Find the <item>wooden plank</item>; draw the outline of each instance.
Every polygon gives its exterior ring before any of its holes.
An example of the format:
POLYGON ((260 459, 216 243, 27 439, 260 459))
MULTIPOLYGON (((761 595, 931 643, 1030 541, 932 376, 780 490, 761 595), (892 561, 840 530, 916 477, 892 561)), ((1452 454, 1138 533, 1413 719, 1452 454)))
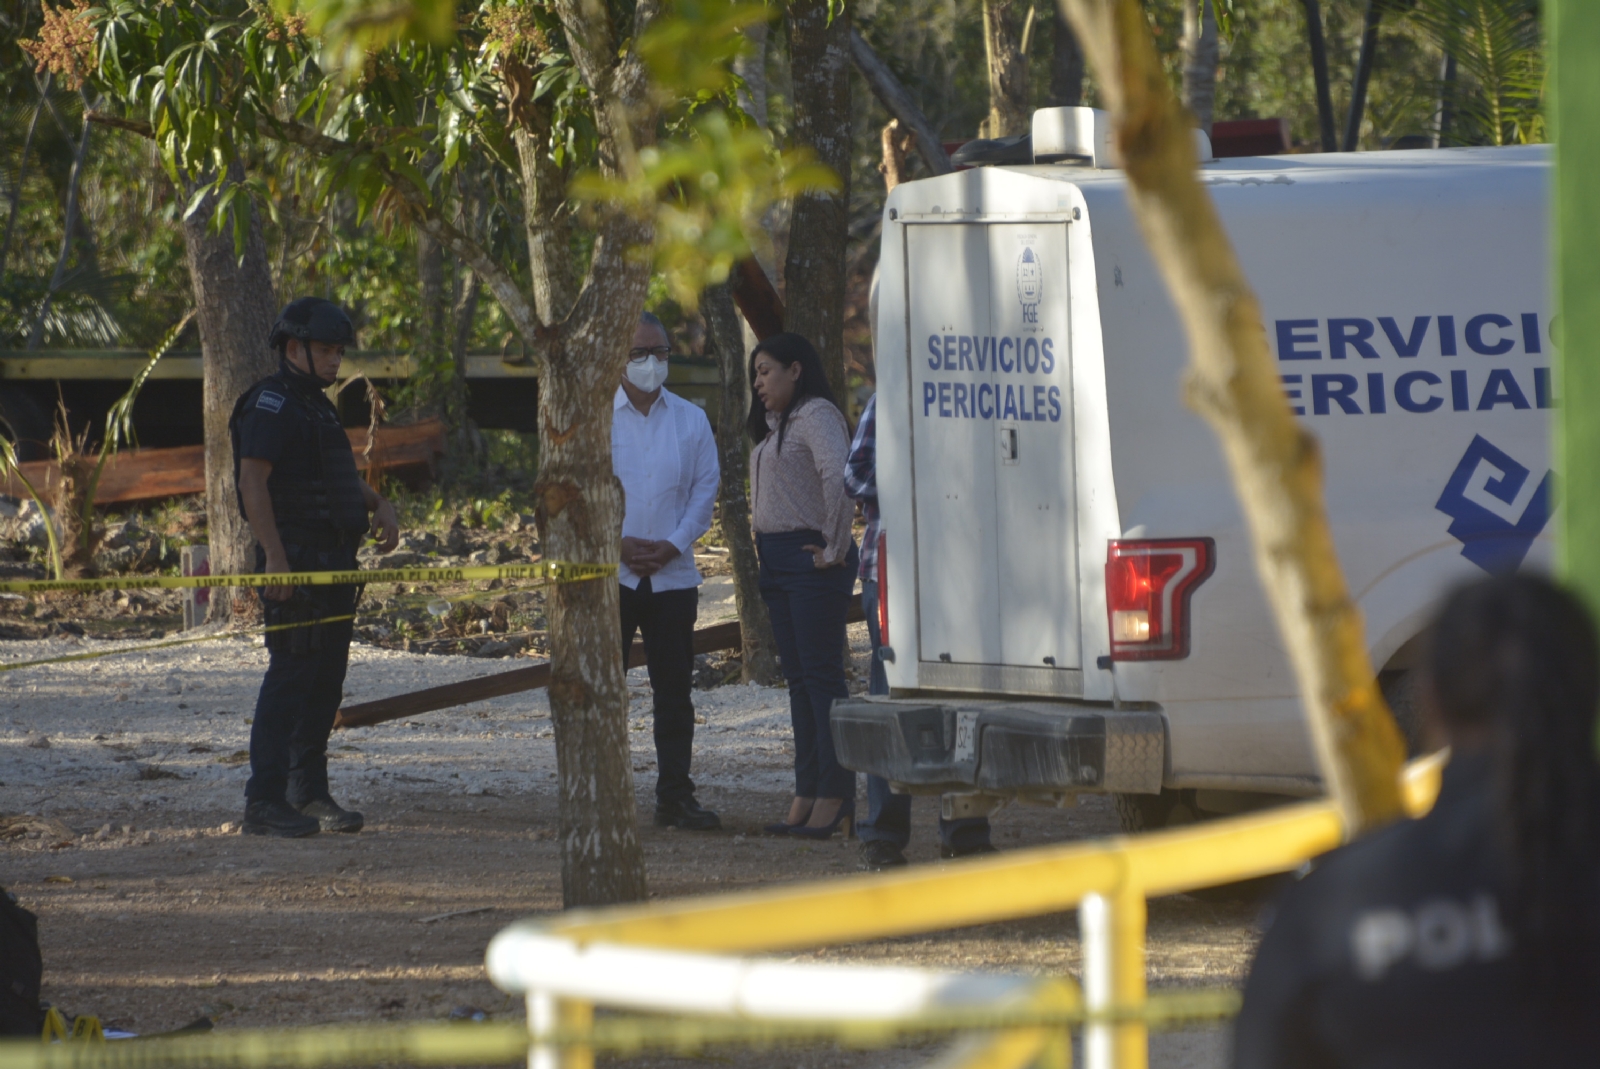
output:
MULTIPOLYGON (((371 726, 385 722, 549 686, 552 671, 547 661, 535 665, 340 708, 334 725, 335 729, 371 726)), ((739 621, 734 620, 695 630, 693 648, 696 654, 739 648, 743 644, 739 621)), ((646 663, 643 642, 636 639, 630 649, 628 667, 639 667, 646 663)), ((847 618, 850 623, 865 620, 859 597, 853 597, 847 618)))
POLYGON ((778 295, 760 264, 753 257, 735 263, 729 279, 731 293, 736 305, 758 339, 762 340, 783 331, 786 312, 782 298, 778 295))
MULTIPOLYGON (((205 489, 203 445, 168 448, 126 450, 108 460, 97 489, 95 503, 99 506, 203 493, 205 489)), ((380 428, 372 456, 381 471, 419 465, 430 465, 445 452, 444 427, 440 420, 428 420, 410 425, 380 428)), ((58 481, 58 466, 53 460, 22 463, 22 473, 48 501, 58 481)), ((368 435, 367 428, 347 428, 359 470, 367 470, 369 458, 364 456, 368 435)), ((16 476, 8 472, 0 491, 17 498, 27 494, 16 476)))

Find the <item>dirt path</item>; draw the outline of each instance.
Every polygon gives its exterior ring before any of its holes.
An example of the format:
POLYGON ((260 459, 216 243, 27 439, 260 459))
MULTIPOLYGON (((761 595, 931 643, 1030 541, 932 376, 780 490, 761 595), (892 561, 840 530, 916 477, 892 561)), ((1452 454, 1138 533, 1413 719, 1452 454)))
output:
MULTIPOLYGON (((446 1018, 455 1012, 521 1017, 521 1006, 490 986, 481 969, 486 941, 513 918, 556 910, 560 901, 548 709, 541 695, 524 695, 335 737, 334 790, 367 810, 367 832, 292 842, 244 838, 222 829, 239 817, 249 713, 263 658, 254 645, 231 640, 160 653, 0 673, 0 814, 28 813, 66 825, 75 835, 13 839, 0 846, 0 881, 40 915, 50 1001, 139 1032, 159 1031, 210 1015, 224 1028, 446 1018)), ((790 781, 786 697, 778 690, 732 686, 697 693, 696 773, 702 802, 722 812, 725 831, 702 835, 653 828, 647 823, 654 779, 647 685, 635 678, 631 733, 651 893, 664 898, 855 874, 855 843, 801 844, 762 837, 758 827, 781 813, 790 781)), ((1067 914, 824 950, 814 958, 1076 974, 1079 954, 1075 920, 1067 914)), ((1151 986, 1238 984, 1255 941, 1258 908, 1176 897, 1150 904, 1151 986)), ((358 648, 349 689, 354 701, 495 670, 483 661, 358 648)), ((1008 850, 1109 833, 1116 821, 1107 800, 1087 797, 1077 810, 1005 809, 994 819, 996 845, 1008 850)), ((785 1051, 731 1058, 740 1065, 893 1066, 921 1064, 934 1048, 895 1052, 785 1051)), ((1222 1034, 1204 1030, 1158 1040, 1156 1065, 1223 1065, 1222 1034)), ((919 800, 911 859, 937 864, 934 804, 919 800)), ((0 658, 20 661, 73 643, 0 644, 0 658)))

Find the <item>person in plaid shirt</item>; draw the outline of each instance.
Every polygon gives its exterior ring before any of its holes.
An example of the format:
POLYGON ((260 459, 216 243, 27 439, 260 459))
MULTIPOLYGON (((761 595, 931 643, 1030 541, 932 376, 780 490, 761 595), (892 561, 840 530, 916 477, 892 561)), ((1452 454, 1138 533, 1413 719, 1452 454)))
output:
MULTIPOLYGON (((878 559, 882 531, 875 476, 876 398, 874 393, 863 412, 846 461, 844 484, 847 493, 859 502, 866 524, 860 555, 861 596, 872 648, 869 695, 887 695, 889 691, 880 652, 882 640, 879 628, 878 585, 878 559)), ((893 794, 886 779, 871 775, 867 777, 868 817, 857 826, 861 841, 861 868, 870 872, 908 864, 903 852, 910 840, 911 795, 893 794)), ((940 820, 941 857, 947 859, 993 852, 987 817, 940 820)))

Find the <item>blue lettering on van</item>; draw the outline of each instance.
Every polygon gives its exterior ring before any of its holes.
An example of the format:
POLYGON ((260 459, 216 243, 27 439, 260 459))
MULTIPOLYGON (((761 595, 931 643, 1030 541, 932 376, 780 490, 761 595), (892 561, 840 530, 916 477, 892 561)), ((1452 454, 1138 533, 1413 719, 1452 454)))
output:
POLYGON ((1034 335, 1012 336, 950 335, 929 335, 927 342, 928 355, 926 362, 929 369, 934 371, 957 372, 1001 373, 1017 375, 1052 375, 1058 371, 1058 360, 1053 337, 1034 335))
POLYGON ((1477 491, 1507 505, 1513 505, 1530 477, 1530 470, 1480 435, 1476 435, 1450 477, 1435 507, 1452 519, 1447 532, 1463 543, 1462 555, 1492 575, 1514 572, 1525 558, 1535 538, 1543 529, 1551 514, 1552 473, 1548 469, 1515 522, 1467 497, 1480 466, 1487 465, 1495 472, 1477 491))
POLYGON ((1549 367, 1535 367, 1530 372, 1505 368, 1481 370, 1451 369, 1447 379, 1429 370, 1415 370, 1392 376, 1376 371, 1360 376, 1340 373, 1282 374, 1280 379, 1294 415, 1307 415, 1306 396, 1309 392, 1311 416, 1385 415, 1391 412, 1421 414, 1443 410, 1447 397, 1453 412, 1546 409, 1554 407, 1549 367))
POLYGON ((1484 331, 1488 326, 1503 329, 1512 326, 1511 320, 1502 315, 1490 313, 1476 316, 1469 320, 1465 329, 1465 336, 1469 349, 1481 355, 1501 355, 1511 350, 1513 343, 1510 338, 1502 337, 1492 341, 1485 338, 1484 331))
POLYGON ((1354 396, 1359 385, 1355 376, 1342 374, 1315 374, 1311 377, 1313 412, 1316 416, 1330 414, 1332 404, 1337 404, 1341 411, 1348 414, 1361 414, 1362 410, 1354 396))
POLYGON ((1029 383, 1011 384, 943 380, 922 383, 923 418, 1018 421, 1022 422, 1059 423, 1063 415, 1063 400, 1061 386, 1029 383))
POLYGON ((1414 318, 1409 334, 1402 334, 1395 317, 1378 317, 1378 322, 1398 357, 1409 358, 1418 356, 1432 316, 1419 316, 1414 318))
MULTIPOLYGON (((1320 329, 1326 327, 1327 359, 1342 360, 1355 356, 1366 359, 1383 359, 1389 351, 1398 358, 1413 358, 1420 355, 1431 328, 1436 334, 1438 355, 1451 358, 1459 353, 1455 316, 1412 316, 1409 326, 1402 326, 1403 320, 1396 317, 1337 317, 1322 319, 1282 319, 1273 321, 1279 361, 1323 359, 1320 329), (1381 329, 1386 348, 1377 344, 1381 329)), ((1519 313, 1520 331, 1512 317, 1494 311, 1467 318, 1461 337, 1471 353, 1486 356, 1501 356, 1512 352, 1520 344, 1522 352, 1533 356, 1542 352, 1540 315, 1532 312, 1519 313)))
POLYGON ((1322 359, 1321 350, 1299 348, 1305 344, 1315 345, 1318 340, 1316 332, 1318 320, 1279 320, 1275 322, 1280 360, 1322 359))
POLYGON ((1401 375, 1395 380, 1394 390, 1396 403, 1406 412, 1423 413, 1431 412, 1441 407, 1444 399, 1441 395, 1431 394, 1419 398, 1415 391, 1417 385, 1438 386, 1443 383, 1438 375, 1425 371, 1413 371, 1401 375))
POLYGON ((1380 359, 1380 355, 1370 342, 1375 332, 1374 324, 1370 320, 1353 318, 1328 319, 1329 359, 1346 359, 1346 346, 1353 349, 1362 357, 1368 359, 1380 359))

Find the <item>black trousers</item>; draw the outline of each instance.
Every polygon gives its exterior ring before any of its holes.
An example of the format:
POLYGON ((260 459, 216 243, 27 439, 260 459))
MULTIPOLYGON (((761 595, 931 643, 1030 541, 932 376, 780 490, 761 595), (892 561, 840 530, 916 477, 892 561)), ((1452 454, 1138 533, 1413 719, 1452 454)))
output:
MULTIPOLYGON (((297 805, 328 796, 327 744, 342 697, 354 620, 347 620, 268 632, 270 661, 257 699, 250 741, 251 774, 245 789, 246 801, 286 801, 297 805)), ((298 587, 292 603, 264 602, 268 627, 287 616, 313 620, 352 615, 358 590, 353 586, 298 587)), ((355 546, 311 547, 285 542, 290 568, 297 571, 347 570, 356 568, 355 546)), ((258 572, 264 565, 258 547, 258 572)))
POLYGON ((644 577, 635 590, 621 585, 621 638, 624 666, 636 631, 642 634, 653 695, 654 738, 657 756, 658 780, 656 790, 658 802, 692 801, 695 789, 690 774, 694 724, 694 709, 691 697, 694 661, 693 636, 698 610, 698 588, 653 592, 650 577, 644 577))

